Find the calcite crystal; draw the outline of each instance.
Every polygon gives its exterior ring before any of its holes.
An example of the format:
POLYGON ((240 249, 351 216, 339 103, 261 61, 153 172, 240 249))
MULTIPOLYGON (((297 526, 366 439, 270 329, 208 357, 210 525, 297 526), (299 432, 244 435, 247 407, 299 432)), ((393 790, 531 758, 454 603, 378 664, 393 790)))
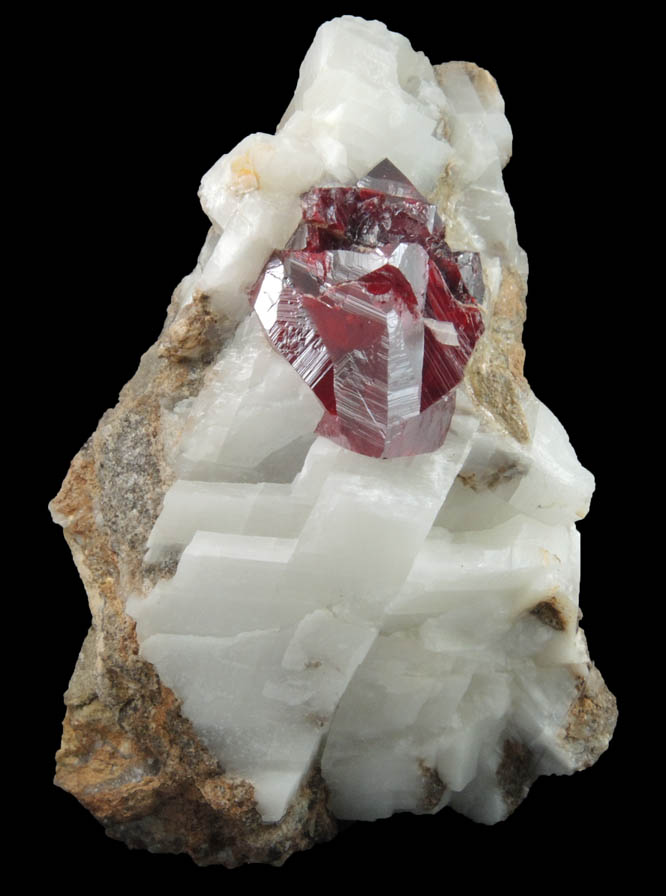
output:
POLYGON ((401 811, 432 814, 447 806, 485 824, 505 819, 541 774, 567 774, 591 765, 608 746, 616 718, 615 702, 591 661, 579 622, 579 521, 587 512, 594 485, 556 418, 532 393, 522 375, 522 330, 527 269, 501 173, 511 152, 511 133, 497 86, 489 73, 467 62, 434 66, 383 24, 346 16, 321 26, 302 65, 295 94, 275 135, 253 134, 221 158, 203 178, 199 196, 212 224, 195 269, 174 291, 163 332, 73 465, 50 510, 65 532, 88 592, 93 619, 70 685, 56 780, 94 813, 112 836, 153 851, 188 852, 198 863, 282 862, 292 853, 334 836, 338 820, 375 819, 401 811))

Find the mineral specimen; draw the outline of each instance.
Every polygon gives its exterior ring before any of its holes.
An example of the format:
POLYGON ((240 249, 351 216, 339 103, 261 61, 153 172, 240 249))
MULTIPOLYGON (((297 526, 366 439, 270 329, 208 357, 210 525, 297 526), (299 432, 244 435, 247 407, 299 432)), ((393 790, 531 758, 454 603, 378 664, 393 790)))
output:
POLYGON ((381 24, 347 16, 322 25, 302 65, 295 95, 275 135, 254 134, 220 159, 203 178, 200 197, 212 224, 195 269, 176 288, 160 339, 78 456, 50 509, 64 530, 89 594, 93 622, 66 696, 67 710, 56 778, 102 821, 110 835, 155 851, 187 851, 198 863, 276 862, 335 834, 337 819, 375 819, 399 811, 434 813, 447 805, 483 823, 499 822, 517 807, 538 774, 569 774, 593 763, 608 745, 616 720, 615 702, 590 660, 578 617, 579 538, 575 523, 587 513, 593 485, 556 417, 534 397, 522 375, 522 330, 527 269, 500 171, 510 156, 511 134, 496 84, 488 73, 467 62, 436 66, 381 24))

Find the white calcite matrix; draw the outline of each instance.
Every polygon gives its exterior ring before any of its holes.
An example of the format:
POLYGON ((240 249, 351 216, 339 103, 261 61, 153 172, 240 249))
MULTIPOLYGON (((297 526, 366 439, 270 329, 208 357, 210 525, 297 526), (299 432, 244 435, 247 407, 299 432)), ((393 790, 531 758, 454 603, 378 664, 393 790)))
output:
POLYGON ((587 753, 570 733, 571 709, 594 671, 578 621, 580 545, 575 523, 586 515, 594 486, 556 417, 525 387, 519 405, 530 437, 519 441, 475 396, 466 379, 457 389, 455 415, 444 445, 432 453, 386 460, 363 457, 314 434, 323 407, 290 365, 272 348, 247 299, 272 250, 284 247, 300 220, 300 194, 319 184, 353 184, 382 159, 389 158, 424 195, 437 198, 451 248, 480 253, 486 290, 484 305, 488 333, 505 274, 524 279, 528 270, 500 173, 511 152, 511 131, 495 84, 482 90, 459 63, 434 67, 403 38, 377 23, 347 16, 322 25, 302 65, 296 92, 275 135, 253 134, 220 159, 203 178, 200 195, 212 225, 195 270, 177 288, 181 315, 203 293, 233 336, 225 343, 196 395, 163 412, 174 478, 147 543, 146 570, 163 565, 173 573, 132 594, 126 610, 135 619, 141 654, 182 702, 182 711, 227 775, 250 782, 264 823, 282 819, 314 767, 320 767, 333 815, 343 819, 376 819, 396 812, 433 813, 447 806, 488 824, 506 818, 539 774, 567 774, 593 761, 611 736, 587 753))

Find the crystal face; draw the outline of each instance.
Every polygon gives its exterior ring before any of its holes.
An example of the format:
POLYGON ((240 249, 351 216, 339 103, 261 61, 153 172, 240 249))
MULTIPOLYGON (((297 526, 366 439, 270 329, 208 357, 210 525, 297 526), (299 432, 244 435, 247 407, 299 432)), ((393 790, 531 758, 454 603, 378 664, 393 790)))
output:
POLYGON ((453 252, 444 240, 444 227, 436 210, 388 159, 382 162, 351 187, 319 187, 302 196, 302 221, 285 248, 272 254, 249 297, 272 344, 289 361, 326 408, 316 432, 354 451, 374 457, 408 456, 432 451, 443 445, 455 407, 455 391, 484 325, 480 307, 484 290, 479 255, 473 252, 453 252))

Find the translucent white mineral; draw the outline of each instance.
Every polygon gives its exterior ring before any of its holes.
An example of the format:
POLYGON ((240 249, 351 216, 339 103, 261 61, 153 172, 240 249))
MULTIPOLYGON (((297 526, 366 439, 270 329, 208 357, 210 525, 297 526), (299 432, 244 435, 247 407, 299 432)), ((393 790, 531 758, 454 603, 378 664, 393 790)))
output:
POLYGON ((296 92, 275 136, 255 133, 218 161, 203 179, 200 196, 213 225, 194 271, 178 288, 182 308, 201 292, 237 331, 211 367, 199 395, 175 408, 178 433, 170 460, 177 472, 149 541, 146 562, 177 561, 174 575, 128 601, 128 612, 136 619, 141 651, 180 700, 195 729, 228 773, 251 781, 264 822, 280 820, 314 763, 320 765, 334 815, 347 819, 375 819, 398 811, 433 812, 448 804, 476 820, 495 823, 515 807, 502 773, 512 748, 529 758, 526 776, 571 772, 580 765, 563 733, 567 715, 590 668, 584 638, 578 628, 579 537, 574 523, 586 514, 594 485, 554 415, 526 390, 522 408, 531 437, 522 445, 474 401, 467 383, 458 386, 454 419, 443 447, 432 453, 381 460, 354 453, 314 434, 323 408, 293 368, 271 347, 246 295, 273 250, 284 246, 300 220, 299 194, 321 183, 353 184, 383 158, 390 158, 424 194, 431 195, 445 169, 456 192, 456 216, 446 221, 448 242, 456 249, 481 253, 489 313, 496 302, 503 268, 525 276, 527 259, 517 243, 513 214, 500 173, 510 153, 511 135, 498 91, 480 91, 459 65, 443 66, 438 79, 425 56, 379 23, 347 16, 322 25, 303 63, 296 92))

